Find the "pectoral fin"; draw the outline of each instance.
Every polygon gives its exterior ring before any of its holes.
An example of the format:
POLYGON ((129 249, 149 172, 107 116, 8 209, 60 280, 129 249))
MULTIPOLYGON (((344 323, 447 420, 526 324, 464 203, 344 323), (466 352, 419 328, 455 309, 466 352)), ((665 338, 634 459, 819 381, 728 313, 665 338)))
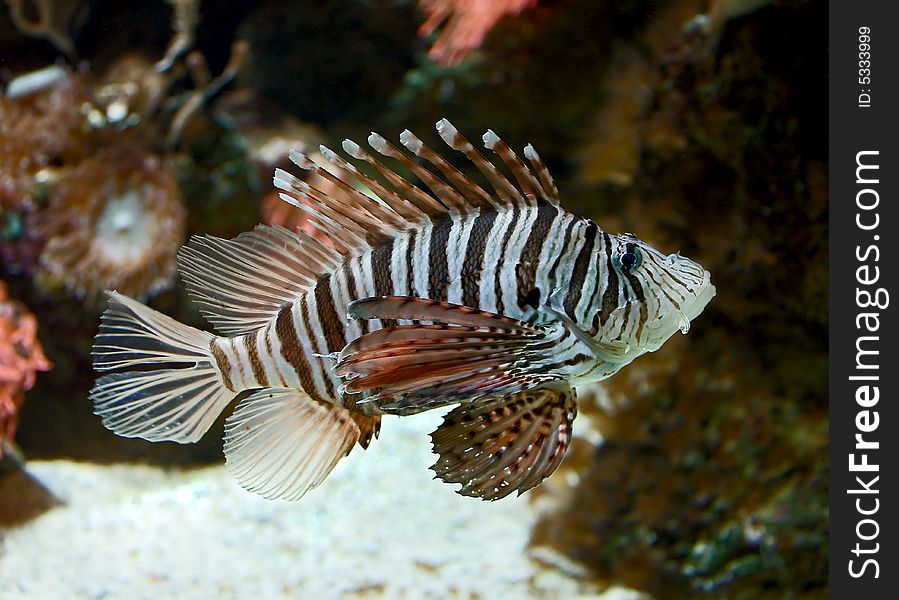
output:
POLYGON ((540 328, 504 316, 467 307, 417 298, 384 297, 357 301, 350 306, 350 315, 357 318, 399 319, 435 323, 403 325, 382 329, 359 337, 341 351, 334 370, 345 382, 343 391, 347 396, 358 395, 357 403, 375 403, 382 412, 409 414, 436 407, 482 397, 514 393, 556 379, 555 375, 543 373, 529 367, 551 345, 540 328))
POLYGON ((559 322, 586 346, 590 349, 594 357, 608 363, 617 363, 629 352, 629 347, 623 343, 611 343, 598 341, 582 328, 561 308, 551 298, 549 302, 541 307, 540 310, 559 322))
POLYGON ((577 413, 574 389, 549 389, 541 388, 464 404, 456 408, 445 417, 444 422, 432 435, 433 449, 441 458, 431 467, 446 483, 462 483, 459 494, 497 501, 516 490, 520 494, 536 486, 555 471, 561 462, 571 438, 571 425, 577 413))

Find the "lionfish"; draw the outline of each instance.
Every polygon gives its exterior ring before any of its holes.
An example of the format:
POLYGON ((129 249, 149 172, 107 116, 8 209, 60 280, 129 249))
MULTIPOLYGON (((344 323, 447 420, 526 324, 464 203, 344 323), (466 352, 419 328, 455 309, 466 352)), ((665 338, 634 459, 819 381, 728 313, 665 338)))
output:
POLYGON ((378 434, 382 415, 407 415, 456 404, 431 437, 438 460, 432 468, 444 482, 462 484, 459 494, 493 500, 533 488, 557 469, 570 442, 576 410, 574 387, 609 377, 643 353, 656 350, 679 329, 684 333, 716 292, 707 270, 679 254, 664 255, 631 234, 613 235, 560 207, 557 188, 533 146, 524 147, 524 162, 491 129, 482 137, 486 148, 497 154, 513 177, 509 179, 444 118, 436 127, 445 144, 467 157, 490 184, 490 192, 464 174, 407 130, 399 138, 405 152, 374 133, 367 139, 374 153, 347 139, 341 147, 366 170, 324 146, 320 149, 326 159, 358 180, 355 187, 296 151, 289 156, 298 167, 317 173, 352 200, 339 200, 279 168, 273 178, 283 200, 305 211, 324 237, 263 224, 230 240, 196 235, 179 252, 179 269, 190 294, 219 335, 192 328, 113 290, 93 348, 94 368, 109 372, 98 379, 90 396, 105 426, 121 436, 186 443, 198 441, 237 395, 247 391, 225 423, 224 451, 228 469, 242 486, 267 498, 297 499, 316 486, 357 443, 365 449, 378 434), (399 172, 403 169, 416 176, 418 185, 399 172))

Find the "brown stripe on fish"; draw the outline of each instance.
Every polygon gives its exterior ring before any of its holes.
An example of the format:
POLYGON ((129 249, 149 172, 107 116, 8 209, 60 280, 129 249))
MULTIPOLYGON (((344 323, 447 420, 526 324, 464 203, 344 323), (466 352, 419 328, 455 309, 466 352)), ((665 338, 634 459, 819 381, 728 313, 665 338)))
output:
POLYGON ((391 263, 394 244, 393 239, 391 241, 377 247, 370 253, 371 267, 372 274, 375 292, 376 296, 389 296, 393 295, 393 287, 391 273, 391 263))
POLYGON ((565 296, 564 307, 565 313, 570 317, 575 318, 575 314, 576 308, 580 301, 587 272, 589 265, 589 261, 592 255, 595 242, 597 236, 598 228, 595 223, 589 221, 584 234, 584 239, 579 253, 574 264, 569 291, 565 296))
POLYGON ((420 297, 427 297, 429 284, 430 270, 430 266, 428 261, 430 249, 431 227, 426 227, 418 230, 415 239, 415 246, 412 257, 412 272, 414 283, 413 287, 414 291, 413 296, 420 297))
POLYGON ((467 252, 467 247, 471 231, 478 214, 459 216, 452 216, 453 222, 447 246, 448 272, 447 295, 447 301, 457 304, 462 304, 463 278, 469 276, 465 271, 465 259, 467 252))
POLYGON ((265 343, 265 349, 267 356, 267 363, 274 372, 278 384, 288 386, 287 374, 283 372, 279 361, 276 356, 273 343, 273 339, 277 341, 274 331, 274 324, 270 323, 260 334, 263 336, 265 343))
POLYGON ((666 270, 667 276, 675 283, 685 289, 689 289, 688 285, 673 274, 672 270, 666 270))
MULTIPOLYGON (((391 265, 394 246, 394 240, 390 241, 377 247, 370 253, 371 269, 374 287, 375 296, 390 296, 394 295, 394 289, 392 280, 391 265)), ((391 327, 396 325, 396 320, 383 320, 382 322, 384 327, 391 327)))
POLYGON ((215 361, 222 378, 225 387, 231 391, 235 391, 234 385, 231 379, 232 366, 231 362, 220 345, 220 340, 214 337, 210 345, 210 351, 215 361))
POLYGON ((605 251, 605 287, 602 297, 602 302, 600 310, 597 314, 598 321, 598 325, 594 321, 594 327, 597 333, 599 328, 604 326, 610 315, 619 305, 619 283, 616 271, 614 267, 612 256, 612 244, 610 236, 606 233, 603 233, 602 238, 605 251))
MULTIPOLYGON (((531 227, 519 257, 516 268, 517 278, 517 300, 520 308, 531 304, 536 287, 536 275, 542 250, 548 234, 559 212, 557 208, 544 201, 538 201, 537 216, 531 227)), ((539 302, 540 291, 538 288, 537 294, 539 302)))
POLYGON ((318 393, 311 372, 311 368, 307 360, 304 348, 300 342, 293 316, 291 305, 287 305, 280 310, 276 319, 275 329, 281 348, 281 354, 284 359, 294 370, 299 379, 300 385, 307 394, 314 399, 321 401, 322 399, 318 393))
MULTIPOLYGON (((636 332, 635 339, 641 339, 643 329, 648 317, 644 291, 639 279, 631 273, 625 273, 625 276, 630 284, 639 306, 639 314, 636 332)), ((633 244, 627 244, 627 252, 633 252, 633 244)))
POLYGON ((556 281, 557 273, 558 269, 563 258, 568 255, 567 249, 574 229, 579 223, 579 219, 574 218, 570 218, 567 226, 566 226, 559 252, 557 254, 548 273, 548 280, 552 282, 556 281))
POLYGON ((566 329, 562 336, 555 338, 552 347, 552 353, 548 353, 547 360, 539 365, 541 372, 556 373, 566 378, 579 374, 580 369, 572 368, 586 361, 594 361, 593 357, 585 354, 583 343, 566 329), (582 361, 579 357, 585 357, 582 361))
POLYGON ((590 355, 579 353, 574 356, 567 359, 562 363, 566 366, 572 366, 580 364, 592 360, 592 357, 590 355))
POLYGON ((406 246, 405 265, 406 263, 406 284, 409 295, 414 296, 418 295, 415 290, 414 263, 414 257, 415 251, 417 230, 411 230, 409 234, 408 242, 406 246))
POLYGON ((589 281, 588 294, 588 300, 584 305, 583 313, 578 322, 587 322, 590 313, 593 312, 593 318, 589 335, 594 336, 598 331, 598 324, 597 297, 602 290, 602 282, 604 263, 602 258, 605 250, 605 235, 597 237, 597 247, 595 248, 588 272, 589 281))
POLYGON ((314 328, 311 316, 310 303, 315 300, 314 294, 306 294, 299 303, 301 314, 302 326, 309 335, 309 337, 313 359, 310 363, 311 368, 315 369, 320 377, 323 381, 325 395, 329 398, 336 398, 331 373, 327 370, 321 358, 315 357, 315 355, 322 355, 328 353, 326 349, 322 347, 322 343, 327 343, 324 339, 324 334, 322 330, 314 328))
POLYGON ((497 219, 498 213, 494 211, 483 211, 474 221, 469 236, 462 268, 462 295, 461 304, 471 306, 480 306, 480 279, 484 266, 485 255, 487 248, 487 239, 497 219))
POLYGON ((393 295, 402 296, 409 296, 411 291, 408 285, 409 279, 408 268, 409 244, 410 240, 408 235, 400 235, 395 241, 392 251, 390 269, 393 295))
POLYGON ((269 382, 262 364, 260 358, 257 346, 257 332, 253 332, 243 336, 244 344, 248 357, 248 361, 252 371, 255 382, 262 386, 268 386, 269 382))
POLYGON ((434 300, 447 301, 447 286, 449 282, 449 269, 447 251, 450 233, 453 226, 453 220, 447 218, 437 219, 431 230, 430 243, 428 253, 428 297, 434 300))
POLYGON ((233 355, 231 362, 232 366, 237 368, 232 370, 235 387, 239 389, 247 389, 253 386, 253 379, 247 368, 248 358, 245 345, 240 339, 240 337, 225 338, 227 346, 223 349, 233 355))
POLYGON ((319 280, 314 289, 318 317, 327 346, 326 353, 338 352, 346 345, 344 322, 336 310, 331 288, 332 276, 326 275, 319 280))
MULTIPOLYGON (((652 281, 655 289, 660 290, 663 294, 674 307, 679 310, 681 303, 668 293, 667 289, 669 286, 664 284, 655 278, 655 270, 652 268, 645 268, 645 272, 648 278, 652 281)), ((644 262, 647 267, 657 264, 655 258, 651 256, 647 257, 644 256, 644 262)))
MULTIPOLYGON (((345 262, 342 268, 345 274, 349 294, 352 299, 357 299, 365 296, 360 289, 361 283, 357 278, 355 270, 359 269, 361 275, 361 266, 360 264, 361 258, 355 258, 345 262)), ((359 320, 355 322, 363 335, 369 333, 370 329, 368 320, 359 320)))

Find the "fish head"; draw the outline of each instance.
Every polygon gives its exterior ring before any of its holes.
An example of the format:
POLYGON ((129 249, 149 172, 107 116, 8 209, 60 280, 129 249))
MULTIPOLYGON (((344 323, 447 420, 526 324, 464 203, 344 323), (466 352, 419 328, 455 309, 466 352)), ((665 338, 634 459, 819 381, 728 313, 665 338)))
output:
POLYGON ((691 321, 700 314, 716 292, 708 271, 696 262, 677 253, 664 254, 630 233, 611 236, 612 243, 607 260, 614 272, 608 278, 607 292, 602 299, 600 327, 596 337, 598 342, 620 347, 625 363, 646 352, 655 351, 676 332, 687 333, 691 321))

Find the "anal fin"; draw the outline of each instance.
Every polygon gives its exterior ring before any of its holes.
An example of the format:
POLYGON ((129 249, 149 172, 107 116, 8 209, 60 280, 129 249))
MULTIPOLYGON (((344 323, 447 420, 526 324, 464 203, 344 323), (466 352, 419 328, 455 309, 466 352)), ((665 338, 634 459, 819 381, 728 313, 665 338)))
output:
POLYGON ((363 449, 367 449, 373 439, 377 439, 379 435, 381 426, 381 415, 375 415, 370 416, 351 411, 350 414, 360 431, 358 443, 363 449))
POLYGON ((443 424, 432 434, 433 449, 441 457, 431 468, 446 483, 461 483, 460 494, 490 500, 500 499, 515 491, 520 494, 536 486, 555 471, 561 463, 571 438, 572 423, 577 413, 574 389, 541 388, 460 405, 445 416, 443 424))
MULTIPOLYGON (((323 481, 341 458, 350 452, 362 433, 351 413, 341 406, 315 401, 299 390, 275 388, 259 390, 241 401, 233 413, 226 421, 224 450, 228 469, 242 487, 270 499, 296 500, 323 481)), ((370 442, 373 431, 364 433, 370 442)))

